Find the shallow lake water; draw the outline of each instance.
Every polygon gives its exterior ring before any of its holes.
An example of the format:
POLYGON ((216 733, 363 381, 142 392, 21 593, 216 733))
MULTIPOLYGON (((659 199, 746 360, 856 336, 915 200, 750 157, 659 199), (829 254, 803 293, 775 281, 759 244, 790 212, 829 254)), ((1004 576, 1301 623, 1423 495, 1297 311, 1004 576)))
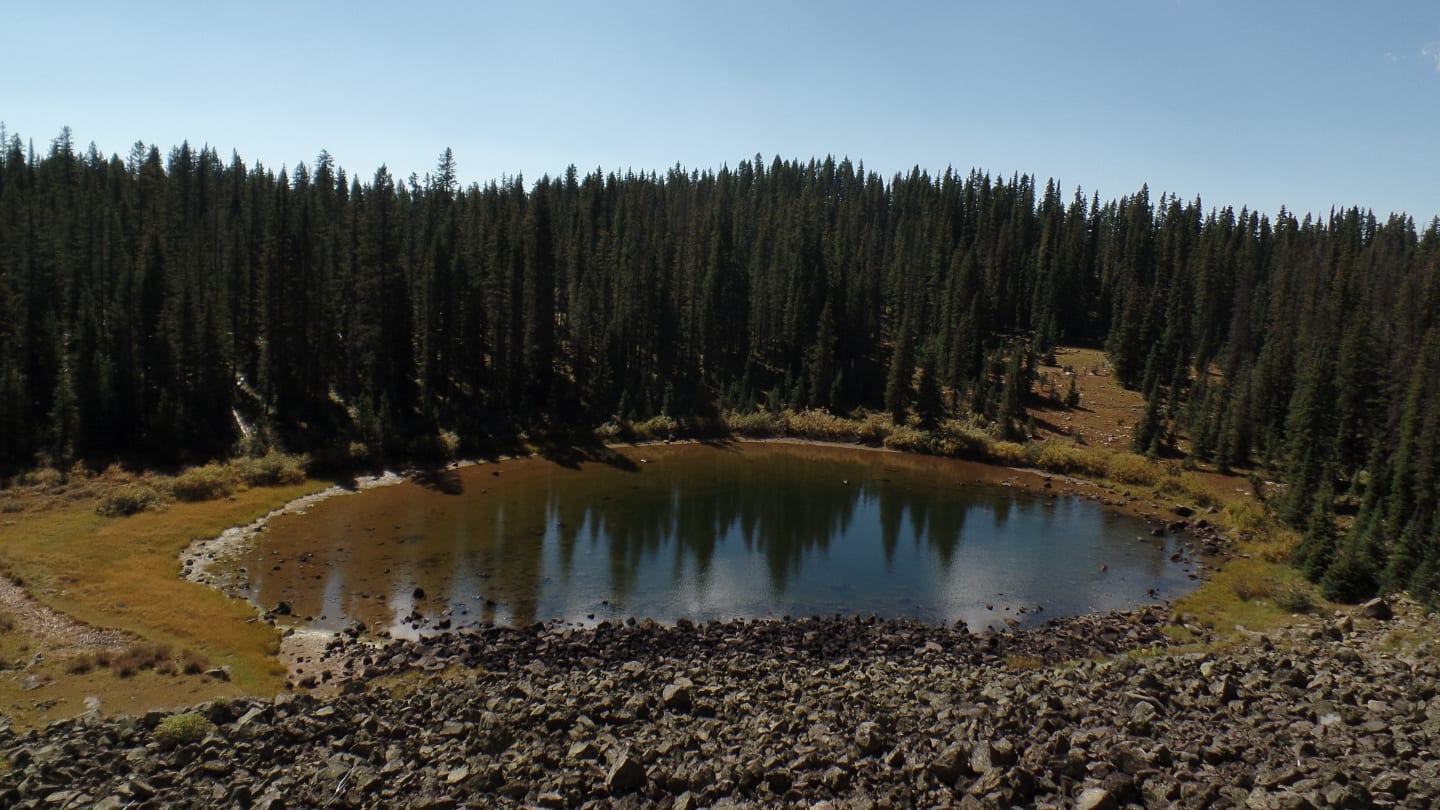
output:
POLYGON ((634 617, 670 621, 842 614, 967 623, 971 628, 1039 625, 1049 618, 1137 606, 1181 594, 1193 586, 1188 564, 1170 561, 1177 539, 1151 536, 1146 524, 1082 499, 1031 492, 1006 485, 1013 471, 957 461, 842 447, 745 443, 628 448, 612 461, 530 458, 478 465, 321 502, 306 512, 274 518, 253 548, 233 563, 231 575, 254 602, 268 608, 283 600, 318 629, 337 629, 356 623, 402 636, 416 634, 403 620, 406 615, 448 616, 456 629, 483 621, 515 625, 553 619, 585 623, 634 617))

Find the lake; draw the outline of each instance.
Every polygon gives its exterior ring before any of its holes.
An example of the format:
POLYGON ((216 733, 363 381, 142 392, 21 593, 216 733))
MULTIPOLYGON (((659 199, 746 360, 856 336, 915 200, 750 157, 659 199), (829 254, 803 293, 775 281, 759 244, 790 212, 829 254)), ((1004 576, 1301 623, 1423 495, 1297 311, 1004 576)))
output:
POLYGON ((647 617, 662 621, 848 614, 984 626, 1036 626, 1048 618, 1132 607, 1179 595, 1193 587, 1190 564, 1171 561, 1178 538, 1151 536, 1147 524, 1086 500, 1007 486, 1025 473, 959 461, 857 448, 776 443, 626 447, 610 460, 524 458, 461 468, 318 503, 305 512, 274 517, 253 548, 231 563, 230 576, 255 603, 270 608, 282 600, 317 629, 340 629, 358 621, 401 637, 416 635, 406 616, 448 617, 456 630, 478 622, 520 625, 553 618, 580 623, 647 617))

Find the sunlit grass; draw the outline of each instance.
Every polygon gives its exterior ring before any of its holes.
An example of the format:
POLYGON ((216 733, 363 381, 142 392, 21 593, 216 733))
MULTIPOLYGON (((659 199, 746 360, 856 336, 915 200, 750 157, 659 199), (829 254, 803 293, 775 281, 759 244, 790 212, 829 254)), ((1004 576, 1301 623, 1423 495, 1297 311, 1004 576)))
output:
POLYGON ((91 626, 127 631, 158 649, 169 648, 191 652, 178 666, 193 669, 195 660, 230 665, 235 686, 248 691, 269 692, 280 686, 284 668, 271 657, 279 642, 275 629, 255 620, 248 604, 180 578, 179 554, 193 539, 218 535, 228 527, 247 523, 288 501, 321 488, 323 483, 307 482, 279 487, 259 487, 237 493, 231 499, 174 504, 165 509, 116 518, 99 516, 90 502, 80 501, 20 515, 10 525, 0 525, 0 560, 11 574, 25 582, 27 590, 40 602, 91 626))

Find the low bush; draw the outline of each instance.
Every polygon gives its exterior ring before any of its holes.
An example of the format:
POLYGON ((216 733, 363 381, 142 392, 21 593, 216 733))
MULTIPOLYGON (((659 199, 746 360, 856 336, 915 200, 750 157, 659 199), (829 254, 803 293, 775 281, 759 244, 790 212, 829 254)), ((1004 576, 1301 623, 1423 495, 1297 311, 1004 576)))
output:
POLYGON ((188 675, 196 675, 205 672, 209 667, 209 661, 202 654, 190 649, 182 650, 179 660, 179 664, 182 671, 188 675))
POLYGON ((1269 524, 1269 519, 1262 505, 1252 500, 1246 499, 1228 504, 1224 510, 1227 522, 1238 530, 1255 533, 1264 530, 1269 524))
POLYGON ((615 442, 623 440, 628 434, 628 429, 618 422, 612 420, 604 423, 594 429, 593 434, 596 439, 601 442, 615 442))
POLYGON ((171 491, 177 500, 190 502, 214 500, 228 496, 234 491, 234 479, 231 471, 225 467, 214 463, 186 470, 171 482, 171 491))
POLYGON ((856 441, 872 445, 879 445, 884 443, 894 426, 889 415, 881 413, 866 413, 863 418, 857 421, 856 430, 856 441))
POLYGON ((809 409, 801 411, 784 410, 780 415, 780 425, 786 434, 814 440, 831 441, 859 441, 859 423, 818 409, 809 409))
POLYGON ((988 435, 978 427, 955 420, 949 420, 942 424, 938 432, 943 444, 944 454, 975 459, 985 458, 991 442, 988 435))
POLYGON ((987 459, 994 463, 1009 466, 1020 466, 1028 463, 1028 457, 1025 447, 1019 443, 1008 441, 996 441, 989 445, 985 454, 987 459))
POLYGON ((73 675, 83 675, 88 673, 96 667, 97 663, 94 653, 82 653, 71 658, 66 661, 65 668, 66 672, 73 675))
POLYGON ((1033 461, 1036 466, 1046 470, 1074 475, 1105 476, 1109 471, 1109 454, 1102 450, 1070 446, 1047 442, 1040 447, 1033 461))
POLYGON ((631 425, 631 431, 635 440, 648 441, 671 439, 681 426, 673 417, 663 414, 631 425))
POLYGON ((214 731, 217 727, 208 719, 197 712, 185 712, 166 717, 159 722, 154 731, 154 737, 161 746, 168 748, 199 742, 214 731))
POLYGON ((777 435, 780 431, 779 421, 773 414, 763 411, 756 411, 748 413, 728 412, 724 415, 724 423, 727 430, 737 435, 755 438, 765 438, 777 435))
POLYGON ((884 440, 884 445, 890 448, 915 452, 933 452, 934 444, 934 437, 929 433, 908 425, 896 425, 884 440))
POLYGON ((263 456, 236 460, 233 464, 236 470, 239 480, 248 486, 278 486, 302 483, 306 477, 306 459, 302 456, 289 455, 271 451, 263 456))
POLYGON ((1276 604, 1283 609, 1295 614, 1310 614, 1315 612, 1317 605, 1314 595, 1310 588, 1297 583, 1291 585, 1278 593, 1275 598, 1276 604))
POLYGON ((1154 486, 1159 480, 1159 473, 1151 462, 1142 456, 1132 453, 1120 453, 1110 456, 1106 463, 1105 475, 1118 482, 1135 485, 1154 486))
POLYGON ((57 469, 50 467, 42 467, 20 475, 19 480, 22 485, 48 490, 55 489, 63 486, 66 480, 64 473, 57 469))
POLYGON ((145 669, 151 669, 164 674, 174 674, 176 669, 169 646, 160 644, 138 643, 118 653, 111 654, 102 660, 97 657, 97 661, 104 665, 108 665, 120 678, 128 678, 145 669))
POLYGON ((164 492, 149 483, 139 482, 117 486, 110 490, 101 497, 95 509, 99 514, 106 517, 120 517, 133 515, 151 509, 161 508, 167 504, 168 499, 164 492))

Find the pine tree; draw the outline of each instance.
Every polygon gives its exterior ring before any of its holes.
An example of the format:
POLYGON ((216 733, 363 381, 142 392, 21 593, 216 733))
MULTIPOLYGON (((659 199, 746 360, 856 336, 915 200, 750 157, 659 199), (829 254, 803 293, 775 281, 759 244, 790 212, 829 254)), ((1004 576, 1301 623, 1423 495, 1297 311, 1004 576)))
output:
POLYGON ((906 421, 908 410, 914 394, 913 381, 915 369, 912 325, 908 320, 901 330, 892 348, 883 404, 896 424, 901 424, 906 421))
POLYGON ((927 352, 920 373, 916 389, 915 410, 922 428, 933 429, 946 417, 945 401, 940 386, 933 352, 927 352))

